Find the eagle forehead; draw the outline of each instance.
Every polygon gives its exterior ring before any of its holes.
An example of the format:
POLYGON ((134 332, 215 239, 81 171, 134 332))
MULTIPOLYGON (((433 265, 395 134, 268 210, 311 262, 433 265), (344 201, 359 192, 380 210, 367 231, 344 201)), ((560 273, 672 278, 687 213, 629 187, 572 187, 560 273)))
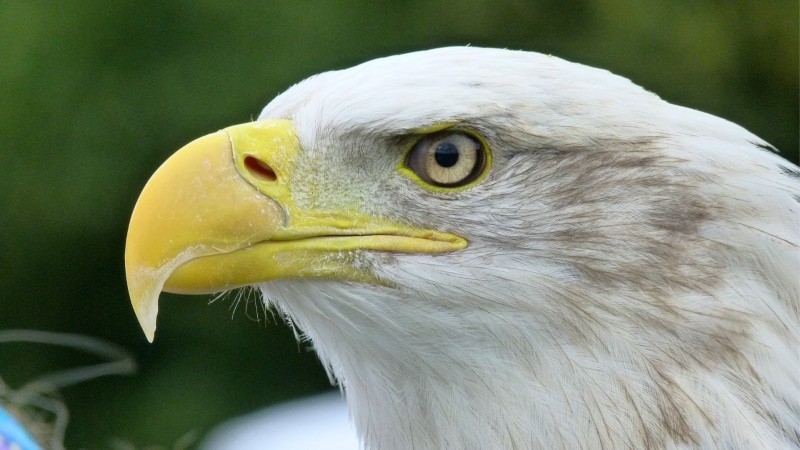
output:
POLYGON ((334 133, 341 130, 364 129, 373 132, 400 132, 428 127, 437 123, 476 119, 487 120, 513 112, 523 118, 534 117, 552 127, 562 123, 567 127, 574 116, 596 117, 596 106, 603 105, 605 109, 625 103, 618 109, 633 117, 638 116, 627 109, 648 108, 657 97, 624 78, 603 70, 532 52, 470 47, 448 47, 380 58, 346 69, 321 73, 299 83, 278 96, 263 109, 260 119, 283 118, 295 120, 308 140, 321 133, 334 133))

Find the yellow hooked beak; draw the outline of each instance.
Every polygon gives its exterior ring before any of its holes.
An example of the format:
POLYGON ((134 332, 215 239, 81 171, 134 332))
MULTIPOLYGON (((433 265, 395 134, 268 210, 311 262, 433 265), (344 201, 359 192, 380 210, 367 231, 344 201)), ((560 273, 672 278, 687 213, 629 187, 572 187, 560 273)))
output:
POLYGON ((302 156, 292 123, 286 119, 237 125, 195 140, 171 156, 148 181, 134 208, 127 237, 125 257, 127 283, 133 307, 147 338, 152 342, 155 333, 159 293, 163 291, 188 294, 211 293, 280 278, 332 278, 366 282, 378 282, 366 269, 359 267, 347 256, 351 251, 364 250, 411 253, 442 253, 466 248, 466 240, 455 235, 410 227, 367 216, 353 210, 321 211, 299 209, 294 203, 290 183, 297 160, 302 156))

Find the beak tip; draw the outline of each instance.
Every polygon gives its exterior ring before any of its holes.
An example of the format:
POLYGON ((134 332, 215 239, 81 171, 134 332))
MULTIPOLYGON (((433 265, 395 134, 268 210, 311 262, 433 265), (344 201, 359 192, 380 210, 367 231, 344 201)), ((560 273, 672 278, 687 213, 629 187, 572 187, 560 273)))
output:
POLYGON ((151 314, 143 315, 138 314, 141 311, 136 311, 137 318, 142 329, 149 343, 153 343, 156 329, 156 315, 154 312, 150 318, 151 314))
POLYGON ((133 308, 137 319, 147 339, 151 343, 153 342, 156 329, 158 310, 158 299, 162 283, 155 286, 147 286, 150 288, 136 289, 136 287, 141 287, 136 284, 132 285, 129 284, 129 292, 133 308))

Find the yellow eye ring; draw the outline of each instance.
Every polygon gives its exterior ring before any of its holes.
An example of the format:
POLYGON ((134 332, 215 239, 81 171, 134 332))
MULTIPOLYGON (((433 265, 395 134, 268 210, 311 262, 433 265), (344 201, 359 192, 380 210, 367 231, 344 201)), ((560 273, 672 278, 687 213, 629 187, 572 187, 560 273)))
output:
POLYGON ((421 181, 433 187, 452 189, 464 187, 479 179, 485 173, 490 161, 490 156, 487 148, 483 140, 469 133, 459 130, 448 129, 427 135, 415 143, 406 156, 404 163, 404 169, 409 170, 421 181))

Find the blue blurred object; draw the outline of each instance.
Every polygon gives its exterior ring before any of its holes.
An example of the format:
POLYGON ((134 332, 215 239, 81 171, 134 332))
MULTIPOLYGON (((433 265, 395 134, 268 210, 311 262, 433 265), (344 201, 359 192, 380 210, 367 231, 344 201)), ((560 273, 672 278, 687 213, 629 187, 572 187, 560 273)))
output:
POLYGON ((0 450, 40 450, 40 448, 16 419, 4 409, 0 405, 0 450))

